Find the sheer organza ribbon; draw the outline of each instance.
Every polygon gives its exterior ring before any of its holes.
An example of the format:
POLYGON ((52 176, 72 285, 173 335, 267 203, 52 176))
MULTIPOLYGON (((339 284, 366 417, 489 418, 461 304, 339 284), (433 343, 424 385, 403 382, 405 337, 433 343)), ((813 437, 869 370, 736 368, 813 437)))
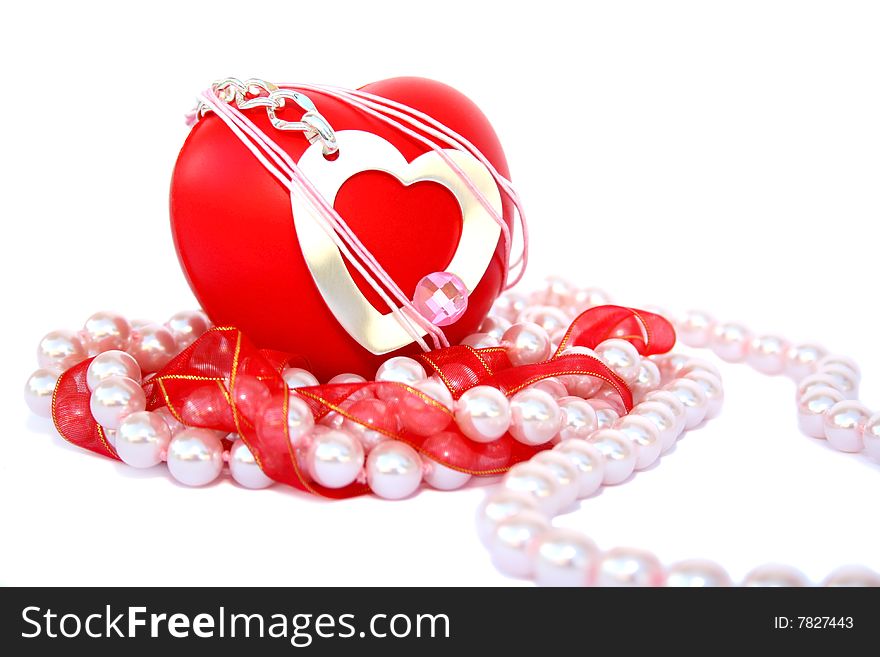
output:
MULTIPOLYGON (((280 373, 286 366, 309 366, 296 356, 258 348, 235 327, 215 327, 143 383, 149 411, 166 406, 174 417, 186 426, 239 434, 268 476, 278 482, 332 498, 345 498, 369 492, 365 483, 356 483, 342 489, 328 489, 312 482, 302 468, 296 448, 291 444, 287 418, 291 396, 296 395, 307 403, 318 423, 334 414, 365 429, 409 444, 423 455, 450 468, 476 475, 497 475, 550 445, 530 446, 518 442, 508 434, 490 443, 477 443, 460 433, 449 408, 414 388, 395 382, 331 384, 289 390, 280 373)), ((618 395, 625 410, 632 408, 632 394, 625 381, 594 356, 568 349, 579 346, 592 348, 610 337, 629 340, 643 356, 664 353, 674 347, 675 335, 672 325, 660 315, 618 306, 601 306, 584 311, 571 325, 554 356, 541 363, 513 367, 503 347, 478 349, 458 345, 417 356, 430 372, 444 381, 455 399, 476 385, 492 385, 509 396, 545 378, 564 376, 592 376, 602 379, 618 395)), ((89 407, 90 393, 85 380, 89 359, 66 371, 59 379, 52 402, 52 418, 61 436, 71 443, 110 458, 119 459, 103 429, 92 418, 89 407)))

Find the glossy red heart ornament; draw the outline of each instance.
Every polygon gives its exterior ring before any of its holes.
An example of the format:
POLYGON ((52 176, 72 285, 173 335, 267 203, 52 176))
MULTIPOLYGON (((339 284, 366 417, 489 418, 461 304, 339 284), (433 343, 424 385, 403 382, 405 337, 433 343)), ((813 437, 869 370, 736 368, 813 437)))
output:
MULTIPOLYGON (((259 346, 299 354, 323 383, 336 374, 352 372, 371 378, 380 364, 392 356, 419 353, 417 344, 378 357, 365 349, 346 332, 325 304, 306 265, 294 228, 289 191, 271 176, 221 120, 209 113, 194 126, 178 157, 171 184, 171 225, 179 259, 193 292, 215 324, 237 326, 259 346)), ((418 281, 428 273, 445 270, 458 245, 462 224, 461 209, 447 188, 432 182, 418 182, 407 187, 386 173, 366 170, 350 178, 339 191, 334 206, 406 294, 412 294, 418 281)), ((396 78, 366 85, 362 90, 403 103, 428 114, 471 141, 502 175, 509 177, 505 156, 495 133, 485 116, 468 98, 448 86, 421 78, 396 78)), ((335 130, 360 130, 375 133, 395 146, 409 162, 428 149, 410 137, 332 97, 309 90, 307 94, 335 130)), ((487 271, 470 296, 467 311, 455 324, 444 329, 453 345, 476 330, 503 286, 504 255, 498 243, 487 271)), ((309 145, 302 133, 275 130, 261 108, 246 111, 248 117, 297 161, 309 145)), ((387 311, 357 273, 348 267, 359 288, 378 310, 387 311)), ((512 205, 502 194, 503 216, 512 230, 512 205)))

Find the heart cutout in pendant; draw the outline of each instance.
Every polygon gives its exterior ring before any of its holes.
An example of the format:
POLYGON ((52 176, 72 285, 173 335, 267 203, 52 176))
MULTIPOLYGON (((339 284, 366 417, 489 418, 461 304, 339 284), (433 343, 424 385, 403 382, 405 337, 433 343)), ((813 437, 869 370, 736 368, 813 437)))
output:
MULTIPOLYGON (((320 143, 313 144, 303 154, 297 165, 327 202, 333 206, 342 184, 359 173, 372 170, 390 174, 406 186, 423 180, 439 183, 449 190, 458 201, 462 217, 462 227, 458 246, 445 270, 458 276, 470 293, 477 287, 491 261, 502 230, 468 185, 437 151, 428 151, 410 162, 389 142, 380 136, 360 130, 343 130, 336 133, 339 155, 333 161, 325 158, 320 143)), ((372 354, 386 354, 411 344, 414 339, 394 313, 377 311, 360 289, 348 270, 342 253, 320 223, 313 206, 300 190, 291 193, 291 206, 299 244, 307 267, 328 308, 347 333, 372 354)), ((445 148, 444 153, 456 164, 500 217, 502 212, 500 192, 489 170, 472 155, 445 148)))
MULTIPOLYGON (((431 181, 421 181, 406 186, 392 175, 380 171, 370 170, 355 175, 346 181, 337 194, 334 206, 360 240, 403 291, 408 292, 415 290, 425 271, 443 271, 451 260, 460 240, 462 221, 460 207, 455 197, 446 187, 431 181), (381 221, 375 221, 376 210, 371 203, 365 203, 364 198, 381 198, 381 221), (418 268, 413 267, 400 253, 418 254, 418 268), (431 219, 425 219, 425 208, 432 208, 431 219), (390 243, 398 245, 397 249, 387 248, 390 243)), ((378 311, 387 311, 387 306, 351 264, 346 262, 347 268, 364 295, 378 311)))

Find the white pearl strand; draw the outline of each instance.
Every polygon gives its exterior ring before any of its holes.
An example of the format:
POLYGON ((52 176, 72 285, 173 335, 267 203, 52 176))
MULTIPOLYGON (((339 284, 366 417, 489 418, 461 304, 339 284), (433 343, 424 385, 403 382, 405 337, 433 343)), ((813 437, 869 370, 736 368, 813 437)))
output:
MULTIPOLYGON (((54 369, 35 372, 26 385, 26 398, 35 412, 49 417, 53 389, 61 371, 97 353, 87 372, 92 414, 124 463, 143 469, 166 462, 172 478, 191 487, 209 484, 220 476, 225 462, 234 481, 251 489, 273 485, 238 435, 183 426, 165 406, 149 413, 141 384, 141 363, 146 362, 151 371, 158 369, 209 327, 202 313, 179 313, 165 326, 180 342, 159 361, 152 353, 146 361, 138 350, 126 353, 138 331, 119 315, 99 313, 103 323, 111 326, 117 338, 98 344, 89 334, 55 331, 40 342, 41 363, 54 369), (181 328, 187 317, 197 325, 181 328)), ((377 370, 376 381, 402 382, 420 391, 451 411, 447 414, 434 412, 426 425, 421 414, 409 419, 405 407, 397 420, 409 430, 431 438, 440 435, 453 419, 466 437, 482 443, 493 442, 509 432, 514 439, 534 447, 569 437, 584 437, 598 429, 616 429, 597 438, 598 447, 608 452, 627 451, 628 438, 645 445, 633 467, 646 468, 669 442, 676 418, 655 403, 645 405, 645 418, 627 417, 618 422, 622 407, 614 390, 590 376, 573 376, 544 379, 509 398, 491 386, 476 386, 455 402, 445 385, 410 357, 392 357, 377 370), (651 422, 660 425, 661 432, 654 431, 651 422)), ((402 499, 415 493, 423 482, 436 489, 451 490, 467 484, 472 475, 441 464, 403 442, 332 412, 316 424, 307 404, 296 395, 290 397, 287 420, 289 435, 302 472, 313 481, 328 488, 341 488, 356 482, 367 483, 375 494, 386 499, 402 499)), ((463 343, 504 344, 514 364, 543 362, 557 349, 546 329, 565 330, 578 309, 548 307, 530 308, 523 318, 541 321, 541 326, 527 320, 514 324, 500 317, 488 317, 482 328, 486 332, 470 336, 463 343)), ((641 397, 660 384, 660 370, 625 341, 612 338, 593 350, 575 347, 570 351, 590 355, 609 365, 630 382, 637 397, 641 397)), ((374 398, 367 390, 355 394, 344 404, 358 417, 377 422, 388 417, 386 400, 374 398)), ((320 384, 315 376, 302 368, 286 368, 281 375, 291 390, 320 384)), ((354 383, 366 380, 354 374, 339 374, 328 383, 354 383)), ((626 476, 627 459, 616 472, 609 468, 608 478, 626 476)), ((587 302, 601 302, 600 298, 589 296, 587 302)))
MULTIPOLYGON (((533 577, 540 586, 732 586, 731 578, 721 566, 706 560, 689 560, 664 567, 656 556, 645 550, 621 547, 602 552, 592 540, 574 531, 552 527, 550 519, 577 499, 592 496, 601 485, 615 485, 656 459, 653 446, 640 440, 641 421, 627 436, 619 436, 625 424, 647 414, 659 429, 662 407, 673 413, 676 406, 684 406, 684 428, 693 428, 718 414, 723 397, 718 370, 710 363, 674 353, 652 358, 663 378, 663 391, 647 392, 629 415, 616 421, 616 430, 600 429, 581 437, 564 436, 551 452, 540 452, 528 462, 515 465, 478 509, 477 528, 497 567, 508 576, 533 577), (649 451, 641 463, 638 456, 649 451)), ((810 344, 792 346, 777 336, 753 336, 743 325, 717 322, 704 312, 688 312, 676 325, 677 335, 686 346, 709 348, 727 362, 745 362, 766 375, 786 374, 796 381, 799 427, 809 436, 826 439, 832 447, 845 452, 862 452, 880 460, 880 414, 871 412, 857 398, 860 373, 852 359, 827 355, 826 349, 810 344)), ((800 571, 784 565, 770 564, 757 567, 744 578, 742 586, 809 586, 809 581, 800 571)), ((880 586, 880 575, 860 566, 845 566, 829 574, 823 586, 880 586)), ((561 279, 551 279, 545 290, 532 296, 532 301, 561 303, 581 296, 609 300, 605 294, 595 290, 577 292, 561 279)), ((495 305, 508 317, 541 316, 542 309, 527 306, 529 300, 521 295, 507 295, 495 305)), ((662 441, 664 451, 673 444, 683 428, 678 422, 662 441)))
POLYGON ((192 486, 202 486, 216 480, 226 463, 234 480, 247 488, 263 488, 275 483, 263 473, 250 451, 237 435, 218 431, 184 427, 165 406, 152 412, 146 411, 146 398, 142 386, 142 371, 153 372, 161 368, 210 328, 210 322, 202 311, 184 311, 174 315, 163 325, 141 322, 130 322, 118 314, 101 312, 88 319, 80 332, 52 331, 38 344, 38 361, 41 367, 27 380, 24 396, 31 409, 40 416, 50 417, 55 385, 62 372, 90 357, 94 357, 87 370, 86 381, 91 392, 90 409, 95 420, 102 428, 105 438, 125 463, 135 468, 149 468, 165 462, 172 477, 181 483, 192 486))
MULTIPOLYGON (((516 440, 532 445, 555 443, 555 447, 511 468, 503 487, 480 508, 481 535, 492 545, 519 541, 518 547, 495 560, 511 574, 533 573, 542 584, 688 585, 730 585, 726 571, 708 561, 687 561, 664 569, 650 553, 620 547, 601 555, 591 541, 572 532, 550 528, 548 515, 605 485, 620 484, 670 448, 682 431, 718 414, 724 396, 717 370, 709 363, 678 354, 642 359, 627 341, 611 339, 592 350, 576 347, 571 351, 597 356, 630 383, 638 405, 623 418, 613 392, 593 377, 560 377, 541 381, 509 399, 491 387, 475 387, 454 404, 444 385, 412 358, 391 358, 378 370, 376 380, 403 382, 423 391, 451 410, 461 431, 474 441, 492 442, 509 430, 516 440), (500 522, 520 515, 524 525, 504 525, 500 522)), ((242 441, 232 434, 183 427, 164 406, 152 413, 144 411, 140 383, 141 364, 155 371, 209 327, 202 312, 176 314, 165 326, 132 323, 106 312, 92 317, 81 332, 53 331, 39 343, 39 368, 27 382, 24 395, 35 413, 49 417, 54 386, 61 371, 99 353, 86 376, 93 393, 93 412, 103 419, 106 435, 124 461, 135 467, 150 467, 167 460, 170 473, 183 484, 198 486, 216 480, 227 462, 233 480, 250 489, 272 485, 242 441)), ((784 371, 798 382, 799 424, 810 435, 826 438, 836 448, 880 457, 880 417, 854 401, 860 373, 852 360, 827 356, 823 349, 808 344, 790 348, 782 339, 767 336, 755 339, 738 324, 717 324, 704 313, 689 313, 675 328, 687 346, 710 347, 724 360, 745 361, 768 375, 784 371)), ((412 495, 423 481, 437 489, 455 489, 467 483, 471 476, 435 462, 405 444, 331 413, 317 427, 304 401, 292 396, 287 427, 303 469, 315 481, 331 488, 365 480, 379 497, 398 499, 412 495)), ((475 347, 504 346, 515 364, 539 363, 553 353, 570 321, 583 310, 610 302, 602 291, 573 289, 563 279, 551 279, 546 288, 528 297, 510 293, 500 299, 479 332, 461 342, 475 347)), ((800 572, 780 566, 761 566, 744 580, 747 585, 802 585, 807 582, 800 572)), ((868 570, 848 566, 830 575, 826 585, 880 585, 880 577, 868 570)), ((290 389, 319 384, 307 370, 288 367, 282 374, 290 389)), ((365 381, 353 374, 339 374, 330 383, 365 381)), ((382 400, 363 398, 362 403, 382 405, 382 400)))

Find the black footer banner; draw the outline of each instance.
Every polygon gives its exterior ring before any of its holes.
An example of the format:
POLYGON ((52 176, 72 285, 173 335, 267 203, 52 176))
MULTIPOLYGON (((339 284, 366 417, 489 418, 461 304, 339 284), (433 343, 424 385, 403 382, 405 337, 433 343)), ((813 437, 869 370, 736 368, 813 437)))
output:
POLYGON ((295 654, 332 655, 350 651, 381 650, 383 654, 438 654, 452 649, 493 650, 592 651, 627 654, 637 647, 653 646, 707 654, 722 646, 752 646, 761 650, 807 645, 812 648, 857 646, 877 636, 879 589, 735 589, 727 590, 613 589, 311 588, 186 588, 84 588, 0 588, 0 645, 3 654, 61 654, 61 650, 83 650, 91 656, 142 648, 162 650, 162 657, 224 647, 255 650, 258 655, 295 654))

